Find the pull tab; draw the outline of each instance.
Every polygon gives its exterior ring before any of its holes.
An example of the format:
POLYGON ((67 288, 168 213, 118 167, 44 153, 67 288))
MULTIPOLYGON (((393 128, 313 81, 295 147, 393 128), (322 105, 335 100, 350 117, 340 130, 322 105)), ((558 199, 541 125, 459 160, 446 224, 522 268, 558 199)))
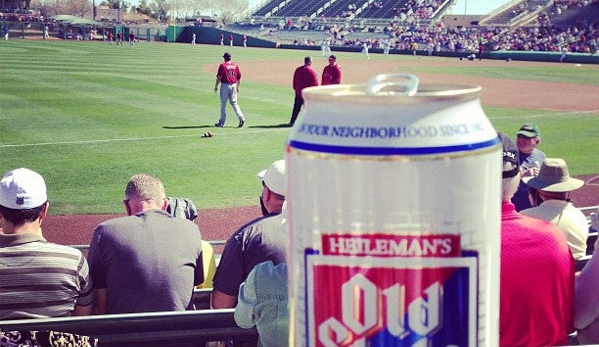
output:
POLYGON ((369 95, 385 95, 404 94, 410 96, 416 95, 419 83, 419 79, 415 75, 398 73, 396 74, 384 74, 378 75, 370 79, 367 85, 367 89, 366 93, 369 95))

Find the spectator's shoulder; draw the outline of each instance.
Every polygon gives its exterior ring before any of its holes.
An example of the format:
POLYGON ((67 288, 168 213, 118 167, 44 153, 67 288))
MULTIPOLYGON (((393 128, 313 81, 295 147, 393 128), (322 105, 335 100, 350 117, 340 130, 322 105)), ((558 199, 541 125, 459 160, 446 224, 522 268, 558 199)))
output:
POLYGON ((46 242, 45 245, 46 250, 51 250, 51 251, 56 253, 60 253, 77 257, 78 258, 84 258, 82 252, 78 249, 70 246, 64 245, 59 244, 51 242, 46 242))

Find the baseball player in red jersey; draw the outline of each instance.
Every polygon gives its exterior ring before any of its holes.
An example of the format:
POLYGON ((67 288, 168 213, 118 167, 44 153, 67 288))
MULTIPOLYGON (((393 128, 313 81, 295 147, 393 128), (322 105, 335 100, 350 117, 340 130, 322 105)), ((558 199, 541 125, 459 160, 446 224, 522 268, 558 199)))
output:
POLYGON ((133 47, 134 46, 135 38, 135 34, 131 31, 129 35, 129 43, 130 47, 133 47))
POLYGON ((293 87, 295 91, 295 97, 293 109, 291 119, 287 126, 293 126, 295 122, 304 103, 304 100, 302 96, 302 90, 305 88, 319 85, 318 80, 317 74, 311 66, 312 61, 311 57, 308 56, 304 58, 304 65, 297 68, 294 73, 293 82, 293 87))
POLYGON ((324 67, 321 81, 321 85, 340 84, 341 82, 341 67, 337 64, 335 55, 330 55, 328 59, 329 64, 324 67))
POLYGON ((241 110, 237 102, 237 93, 239 92, 239 88, 242 75, 238 66, 231 61, 231 55, 228 52, 223 54, 224 62, 219 65, 216 76, 216 81, 214 91, 216 94, 219 84, 221 85, 220 92, 221 109, 219 121, 214 125, 217 127, 224 127, 226 119, 226 105, 227 101, 230 103, 239 120, 238 126, 239 128, 243 127, 245 120, 241 110))

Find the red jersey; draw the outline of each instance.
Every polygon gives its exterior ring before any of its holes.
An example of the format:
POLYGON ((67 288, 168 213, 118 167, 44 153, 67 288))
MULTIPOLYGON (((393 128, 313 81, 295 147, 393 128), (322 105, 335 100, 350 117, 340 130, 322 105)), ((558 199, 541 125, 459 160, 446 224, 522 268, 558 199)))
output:
POLYGON ((335 65, 327 65, 324 67, 321 82, 322 85, 339 84, 341 83, 341 69, 339 65, 337 64, 333 64, 335 65))
POLYGON ((238 66, 234 62, 228 61, 220 64, 217 73, 216 77, 220 80, 221 83, 233 84, 238 82, 237 81, 241 79, 242 75, 238 66))
POLYGON ((564 234, 555 226, 548 222, 519 214, 512 203, 502 203, 501 237, 500 304, 500 347, 527 346, 546 346, 567 345, 567 334, 573 331, 573 313, 575 265, 564 234))
POLYGON ((293 87, 297 96, 301 96, 301 91, 305 88, 314 86, 318 86, 318 79, 317 75, 315 71, 311 66, 307 65, 303 65, 297 68, 296 68, 293 79, 293 87))

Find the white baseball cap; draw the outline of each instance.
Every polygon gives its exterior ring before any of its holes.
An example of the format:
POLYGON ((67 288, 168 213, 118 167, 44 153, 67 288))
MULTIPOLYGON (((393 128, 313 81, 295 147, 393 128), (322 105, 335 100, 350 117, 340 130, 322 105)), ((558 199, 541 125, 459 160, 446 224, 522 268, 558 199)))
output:
POLYGON ((285 160, 278 160, 273 163, 267 169, 262 171, 257 174, 257 178, 262 181, 270 190, 279 195, 286 196, 287 189, 287 185, 286 166, 285 160))
POLYGON ((35 208, 44 204, 47 200, 47 194, 45 182, 42 176, 31 170, 24 168, 19 168, 6 173, 0 182, 0 205, 10 209, 21 210, 35 208))

